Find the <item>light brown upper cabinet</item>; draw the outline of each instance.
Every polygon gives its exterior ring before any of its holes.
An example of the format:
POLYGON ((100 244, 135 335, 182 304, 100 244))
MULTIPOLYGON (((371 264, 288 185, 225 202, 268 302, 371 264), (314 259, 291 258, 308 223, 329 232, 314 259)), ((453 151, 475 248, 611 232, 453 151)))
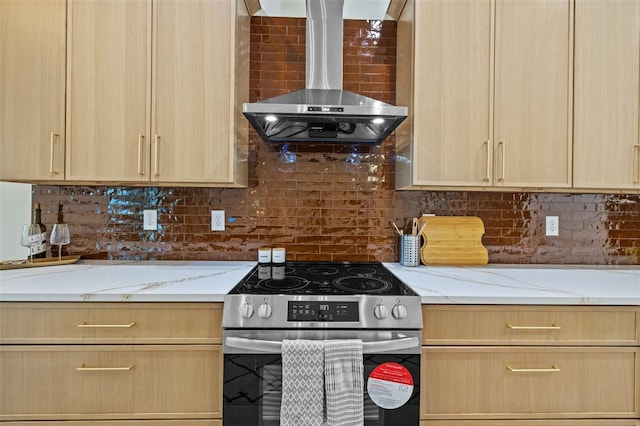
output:
POLYGON ((211 0, 131 0, 127 1, 71 0, 69 4, 69 38, 67 180, 82 182, 104 182, 236 186, 246 185, 246 148, 248 127, 236 105, 248 98, 248 35, 249 17, 243 1, 211 0))
POLYGON ((149 141, 151 54, 150 36, 152 4, 150 0, 111 1, 95 0, 69 1, 68 55, 67 146, 67 179, 74 181, 135 181, 142 182, 149 181, 149 141))
POLYGON ((572 41, 573 0, 524 1, 502 0, 419 1, 408 0, 398 22, 397 104, 409 106, 410 116, 397 132, 397 187, 403 189, 444 188, 470 189, 503 188, 550 189, 571 187, 572 41))
POLYGON ((65 106, 65 38, 66 4, 65 0, 34 1, 0 1, 0 179, 12 181, 56 181, 64 179, 65 106))
POLYGON ((574 148, 574 186, 587 189, 634 189, 640 192, 640 134, 639 130, 640 78, 640 2, 636 0, 603 1, 577 0, 575 8, 575 89, 574 148))
POLYGON ((238 5, 233 1, 224 0, 208 1, 173 1, 162 0, 157 2, 154 11, 154 38, 152 132, 153 138, 151 172, 153 181, 166 182, 197 182, 230 183, 240 181, 246 185, 246 168, 243 177, 233 175, 238 173, 236 161, 236 127, 242 132, 237 138, 246 142, 248 138, 248 127, 246 119, 240 114, 241 104, 236 115, 235 98, 248 99, 248 61, 237 67, 234 60, 248 60, 248 43, 242 43, 247 51, 245 57, 236 57, 236 24, 248 40, 249 17, 246 12, 241 22, 237 21, 236 8, 244 10, 244 2, 238 5), (240 82, 239 89, 244 93, 235 95, 237 77, 240 82))

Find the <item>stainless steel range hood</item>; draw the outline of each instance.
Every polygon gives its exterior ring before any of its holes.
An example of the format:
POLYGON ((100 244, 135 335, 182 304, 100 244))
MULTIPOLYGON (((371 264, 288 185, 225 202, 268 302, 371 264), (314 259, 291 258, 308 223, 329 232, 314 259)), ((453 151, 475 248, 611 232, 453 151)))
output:
POLYGON ((407 117, 407 108, 392 105, 342 89, 343 0, 306 0, 307 17, 306 30, 306 89, 296 91, 280 96, 254 103, 244 103, 242 112, 264 141, 282 143, 303 142, 379 144, 407 117))

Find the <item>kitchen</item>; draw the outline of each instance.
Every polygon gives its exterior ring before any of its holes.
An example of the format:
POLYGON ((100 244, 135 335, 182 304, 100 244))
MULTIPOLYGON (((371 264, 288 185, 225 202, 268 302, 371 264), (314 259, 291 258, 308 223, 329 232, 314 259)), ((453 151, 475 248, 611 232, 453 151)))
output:
MULTIPOLYGON (((389 222, 405 224, 408 219, 424 213, 443 215, 477 216, 483 219, 486 231, 483 241, 489 252, 490 263, 517 264, 638 265, 640 206, 637 190, 583 191, 505 191, 492 188, 475 191, 456 190, 452 188, 409 191, 396 191, 396 163, 394 137, 389 138, 380 146, 289 146, 289 151, 261 142, 254 133, 247 143, 248 188, 190 187, 186 186, 48 185, 34 185, 33 201, 43 205, 43 222, 49 226, 54 223, 58 204, 64 204, 65 220, 72 225, 72 242, 68 248, 70 252, 107 260, 190 260, 255 261, 258 247, 284 245, 289 260, 368 261, 398 262, 397 238, 389 222), (143 209, 157 209, 159 229, 155 232, 142 230, 143 209), (225 231, 210 232, 210 210, 225 210, 225 231), (559 237, 544 236, 545 216, 559 216, 559 237)), ((304 19, 252 18, 250 102, 304 87, 304 19), (283 40, 283 33, 293 35, 283 40)), ((396 83, 395 78, 397 29, 394 21, 356 22, 345 23, 344 88, 395 104, 396 83)))

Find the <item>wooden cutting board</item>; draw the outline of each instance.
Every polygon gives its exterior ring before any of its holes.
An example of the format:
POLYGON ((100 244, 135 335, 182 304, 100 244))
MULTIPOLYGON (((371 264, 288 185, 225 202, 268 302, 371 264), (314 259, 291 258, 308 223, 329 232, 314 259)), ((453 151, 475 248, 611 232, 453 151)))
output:
POLYGON ((488 253, 482 242, 482 236, 485 231, 483 222, 480 218, 473 216, 424 216, 419 219, 419 226, 427 223, 422 231, 423 243, 420 252, 422 263, 426 265, 449 265, 453 266, 464 265, 486 265, 488 261, 488 253))

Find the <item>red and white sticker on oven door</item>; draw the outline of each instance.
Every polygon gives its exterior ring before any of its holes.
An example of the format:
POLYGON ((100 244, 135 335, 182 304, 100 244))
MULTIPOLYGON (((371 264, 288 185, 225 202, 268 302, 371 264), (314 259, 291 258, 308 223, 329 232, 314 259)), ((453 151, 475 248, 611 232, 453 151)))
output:
POLYGON ((405 367, 400 364, 392 362, 387 362, 376 367, 369 376, 367 383, 367 388, 369 396, 375 404, 384 409, 395 409, 404 405, 410 398, 413 392, 414 382, 412 375, 405 367))

